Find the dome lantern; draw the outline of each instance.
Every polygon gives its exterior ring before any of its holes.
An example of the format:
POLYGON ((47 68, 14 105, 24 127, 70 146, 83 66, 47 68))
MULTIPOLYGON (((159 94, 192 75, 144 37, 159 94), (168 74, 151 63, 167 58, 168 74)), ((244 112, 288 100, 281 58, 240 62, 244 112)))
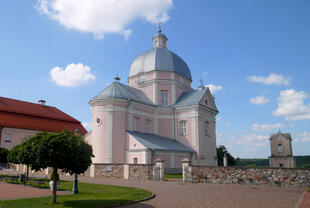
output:
POLYGON ((167 42, 168 38, 163 34, 160 32, 162 32, 161 30, 161 26, 159 23, 159 26, 158 33, 152 38, 153 42, 153 47, 156 48, 167 48, 167 42))

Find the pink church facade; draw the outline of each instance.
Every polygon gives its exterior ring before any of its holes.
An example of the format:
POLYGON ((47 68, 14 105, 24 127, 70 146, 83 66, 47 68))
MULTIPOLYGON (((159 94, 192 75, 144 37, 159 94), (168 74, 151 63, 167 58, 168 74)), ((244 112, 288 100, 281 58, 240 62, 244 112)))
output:
POLYGON ((131 65, 128 78, 129 85, 122 84, 118 79, 89 102, 92 110, 92 132, 85 137, 93 147, 94 158, 92 163, 125 163, 154 164, 155 159, 160 158, 165 159, 165 168, 180 169, 182 159, 189 158, 196 165, 217 166, 216 143, 216 116, 218 112, 212 95, 209 89, 202 86, 197 89, 191 89, 192 80, 190 71, 186 63, 177 55, 167 49, 167 37, 159 31, 153 38, 153 48, 138 56, 131 65))

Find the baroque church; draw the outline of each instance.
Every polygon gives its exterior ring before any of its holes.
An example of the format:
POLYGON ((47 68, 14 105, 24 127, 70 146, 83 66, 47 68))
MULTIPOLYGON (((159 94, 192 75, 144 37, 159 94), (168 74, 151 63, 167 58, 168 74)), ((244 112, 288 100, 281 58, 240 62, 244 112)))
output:
POLYGON ((216 139, 216 116, 218 112, 214 99, 208 87, 201 86, 197 89, 191 88, 192 77, 188 65, 178 55, 167 49, 167 38, 160 29, 153 39, 153 48, 139 55, 132 63, 129 71, 128 84, 123 84, 117 76, 114 82, 95 97, 89 102, 92 113, 92 131, 86 136, 86 140, 93 146, 93 164, 104 163, 154 164, 156 158, 162 158, 165 162, 165 169, 173 171, 182 167, 182 159, 189 158, 194 165, 202 165, 217 166, 216 139))

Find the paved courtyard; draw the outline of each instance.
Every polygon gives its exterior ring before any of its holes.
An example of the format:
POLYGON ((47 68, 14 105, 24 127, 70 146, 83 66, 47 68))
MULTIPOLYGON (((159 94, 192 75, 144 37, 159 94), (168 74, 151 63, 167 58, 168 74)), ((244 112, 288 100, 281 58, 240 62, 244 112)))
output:
MULTIPOLYGON (((134 207, 144 207, 148 208, 155 207, 169 208, 188 207, 227 208, 300 208, 310 208, 310 193, 305 193, 305 188, 299 187, 285 187, 265 186, 243 185, 227 185, 205 184, 186 184, 178 180, 160 182, 162 181, 130 180, 118 179, 96 178, 84 177, 80 176, 78 180, 85 182, 112 185, 128 186, 142 188, 151 191, 157 195, 154 199, 140 203, 124 206, 125 208, 134 207), (303 200, 301 197, 304 195, 303 200)), ((50 194, 50 190, 39 189, 9 184, 0 182, 0 200, 19 198, 35 197, 46 196, 50 194)), ((61 176, 61 179, 72 180, 72 177, 68 176, 61 176)))
MULTIPOLYGON (((50 190, 49 189, 35 188, 33 187, 20 185, 7 183, 4 182, 0 182, 0 200, 20 199, 21 198, 30 198, 37 197, 50 196, 51 194, 50 190)), ((63 192, 58 191, 57 194, 68 194, 68 192, 63 192)))
POLYGON ((124 207, 165 207, 169 208, 186 207, 230 208, 277 208, 294 208, 301 198, 306 188, 296 187, 281 187, 265 186, 243 185, 226 185, 204 184, 185 184, 180 181, 170 181, 160 182, 150 181, 132 180, 114 179, 98 178, 80 177, 80 180, 85 182, 105 184, 127 186, 142 188, 156 193, 156 197, 152 200, 124 207))

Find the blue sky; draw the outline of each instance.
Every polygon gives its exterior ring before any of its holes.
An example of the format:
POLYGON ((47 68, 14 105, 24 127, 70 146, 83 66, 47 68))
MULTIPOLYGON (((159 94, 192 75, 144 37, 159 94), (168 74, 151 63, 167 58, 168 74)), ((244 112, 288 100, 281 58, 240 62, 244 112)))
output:
POLYGON ((213 84, 218 90, 214 92, 219 111, 217 125, 217 143, 225 145, 235 157, 262 158, 269 156, 270 152, 268 137, 279 130, 291 133, 293 138, 293 151, 295 155, 310 155, 310 89, 309 85, 310 69, 310 2, 306 0, 291 1, 287 0, 204 0, 188 1, 184 0, 174 1, 169 0, 145 1, 111 1, 53 0, 26 1, 3 0, 0 9, 0 69, 1 75, 0 96, 35 102, 40 99, 45 99, 48 105, 55 106, 83 122, 90 123, 91 117, 88 101, 113 81, 113 77, 118 73, 122 82, 126 84, 130 65, 136 56, 152 47, 151 37, 157 32, 157 23, 162 22, 163 33, 168 37, 168 48, 184 59, 190 67, 193 79, 192 87, 196 88, 201 78, 205 84, 213 84))

